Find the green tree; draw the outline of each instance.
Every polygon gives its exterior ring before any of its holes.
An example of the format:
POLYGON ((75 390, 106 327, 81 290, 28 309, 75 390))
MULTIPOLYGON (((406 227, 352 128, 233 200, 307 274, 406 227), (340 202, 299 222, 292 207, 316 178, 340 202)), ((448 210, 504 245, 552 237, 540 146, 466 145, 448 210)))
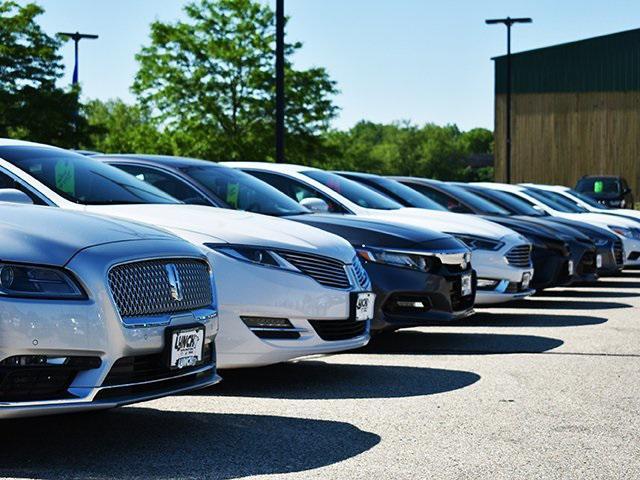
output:
POLYGON ((79 107, 79 91, 75 89, 64 90, 56 86, 56 80, 62 75, 63 69, 59 52, 60 40, 45 34, 35 19, 44 12, 38 5, 31 3, 23 5, 13 1, 0 1, 0 136, 22 138, 59 145, 64 147, 75 146, 79 137, 87 133, 86 123, 77 114, 79 107))
MULTIPOLYGON (((153 113, 153 118, 165 133, 178 132, 187 140, 180 146, 180 153, 212 159, 263 160, 273 158, 275 122, 275 92, 274 69, 275 17, 269 6, 253 0, 197 0, 184 7, 188 20, 174 23, 154 22, 151 26, 151 42, 136 57, 140 66, 132 88, 142 105, 153 113)), ((320 134, 326 130, 338 110, 331 101, 337 88, 324 69, 295 70, 288 60, 286 64, 287 128, 287 155, 293 162, 319 155, 323 145, 320 134)), ((285 53, 288 58, 301 47, 300 43, 286 44, 285 53)))

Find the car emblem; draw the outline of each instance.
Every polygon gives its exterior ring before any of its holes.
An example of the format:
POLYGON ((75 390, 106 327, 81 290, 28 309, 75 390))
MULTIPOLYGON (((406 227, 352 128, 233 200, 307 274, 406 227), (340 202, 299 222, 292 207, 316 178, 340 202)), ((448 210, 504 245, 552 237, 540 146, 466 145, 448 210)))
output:
POLYGON ((183 291, 181 281, 175 264, 167 264, 165 267, 166 272, 167 272, 171 296, 175 301, 179 302, 183 300, 183 291))

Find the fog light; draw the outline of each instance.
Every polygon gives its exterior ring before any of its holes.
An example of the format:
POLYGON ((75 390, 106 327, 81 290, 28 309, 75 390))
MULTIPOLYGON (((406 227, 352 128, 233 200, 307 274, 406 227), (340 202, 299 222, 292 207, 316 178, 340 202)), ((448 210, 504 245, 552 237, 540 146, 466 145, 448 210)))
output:
POLYGON ((420 301, 403 301, 399 300, 396 302, 398 307, 405 308, 416 308, 421 309, 425 308, 424 303, 420 301))

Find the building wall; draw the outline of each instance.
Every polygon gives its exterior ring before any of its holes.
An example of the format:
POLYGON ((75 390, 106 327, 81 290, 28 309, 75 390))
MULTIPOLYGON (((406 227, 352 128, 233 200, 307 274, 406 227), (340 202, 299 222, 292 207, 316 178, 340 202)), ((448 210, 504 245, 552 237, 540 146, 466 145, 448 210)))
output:
MULTIPOLYGON (((518 93, 512 95, 512 182, 533 182, 573 186, 581 176, 589 174, 616 174, 626 177, 636 196, 640 198, 640 91, 614 91, 610 92, 548 93, 518 93)), ((497 94, 495 105, 495 169, 496 181, 505 181, 505 113, 506 99, 504 94, 497 94)))

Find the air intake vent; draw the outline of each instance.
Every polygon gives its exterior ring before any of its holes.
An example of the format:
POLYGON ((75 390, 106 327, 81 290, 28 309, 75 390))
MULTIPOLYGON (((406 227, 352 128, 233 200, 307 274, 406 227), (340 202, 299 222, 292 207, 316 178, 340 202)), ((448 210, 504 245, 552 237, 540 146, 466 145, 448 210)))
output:
POLYGON ((276 252, 302 272, 310 276, 320 284, 334 288, 347 289, 351 287, 344 264, 340 261, 320 256, 295 252, 287 252, 280 251, 276 252))
POLYGON ((531 245, 521 245, 512 248, 507 252, 506 257, 508 263, 513 266, 518 267, 525 268, 531 266, 531 245))
POLYGON ((209 267, 206 262, 194 259, 184 259, 180 258, 145 261, 118 265, 109 270, 109 283, 112 294, 120 314, 124 318, 168 314, 208 307, 212 304, 212 288, 209 267))

